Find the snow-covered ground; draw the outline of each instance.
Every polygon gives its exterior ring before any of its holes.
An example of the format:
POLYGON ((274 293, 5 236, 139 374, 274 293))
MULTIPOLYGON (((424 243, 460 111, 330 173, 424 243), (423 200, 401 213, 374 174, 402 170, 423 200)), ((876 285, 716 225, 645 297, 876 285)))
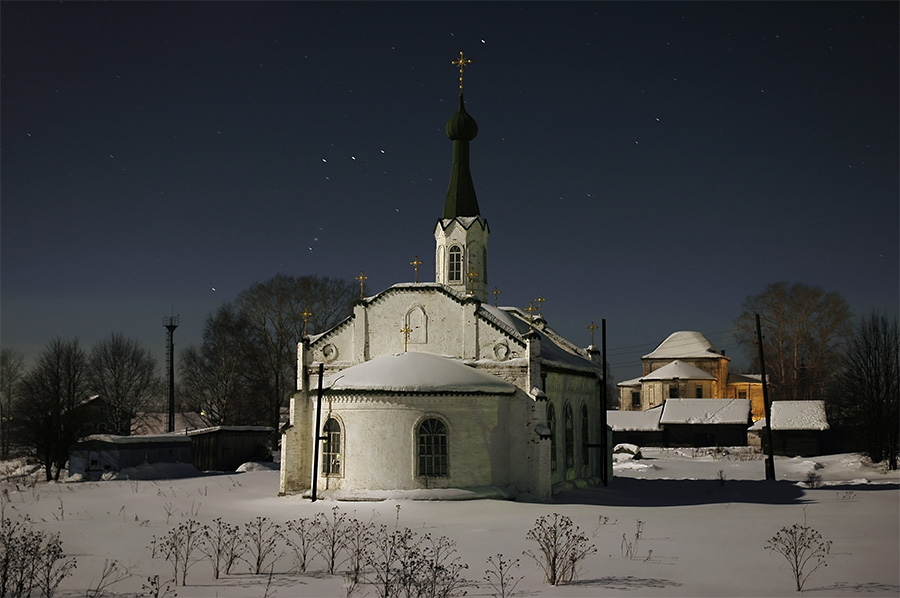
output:
MULTIPOLYGON (((738 449, 726 454, 688 449, 644 449, 641 461, 620 457, 609 487, 572 490, 546 503, 499 500, 421 501, 390 499, 376 502, 339 502, 325 498, 314 503, 298 496, 278 497, 278 471, 262 466, 246 468, 250 471, 170 479, 28 484, 24 477, 1 484, 7 494, 6 517, 29 516, 42 531, 60 534, 65 553, 77 559, 77 569, 62 584, 57 595, 81 596, 98 583, 105 561, 114 559, 132 575, 108 589, 106 595, 137 596, 150 575, 171 578, 171 564, 151 556, 150 542, 189 517, 206 524, 218 517, 237 525, 263 515, 278 523, 338 508, 355 518, 392 527, 396 524, 456 541, 459 555, 467 565, 468 596, 490 596, 495 592, 483 582, 486 558, 498 554, 519 559, 517 596, 589 597, 610 596, 789 596, 795 594, 792 574, 785 558, 764 549, 767 540, 783 527, 805 522, 833 543, 827 565, 811 575, 803 592, 815 596, 900 596, 900 476, 850 454, 776 460, 777 481, 765 481, 763 460, 738 449), (598 550, 584 561, 577 583, 554 587, 544 584, 542 570, 522 551, 537 548, 524 537, 539 516, 556 512, 572 518, 598 550), (643 530, 632 559, 623 555, 623 538, 633 542, 639 520, 643 530), (804 483, 810 470, 821 476, 821 487, 811 489, 804 483)), ((215 581, 208 562, 197 563, 189 572, 187 586, 174 588, 179 597, 347 596, 343 577, 324 574, 322 560, 314 560, 305 574, 291 572, 292 559, 286 554, 275 563, 273 577, 249 574, 246 564, 215 581)), ((376 596, 375 587, 363 585, 353 595, 376 596)), ((151 477, 149 469, 136 477, 151 477)))

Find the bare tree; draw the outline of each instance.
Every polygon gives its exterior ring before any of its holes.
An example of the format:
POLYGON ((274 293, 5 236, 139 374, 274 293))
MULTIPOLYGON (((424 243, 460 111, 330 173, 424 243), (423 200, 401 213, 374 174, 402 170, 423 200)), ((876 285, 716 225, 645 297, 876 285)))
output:
POLYGON ((839 377, 836 395, 841 418, 856 430, 866 452, 875 463, 887 459, 889 468, 895 471, 898 467, 898 452, 900 448, 900 335, 897 318, 890 319, 884 315, 873 313, 858 322, 848 343, 839 377))
POLYGON ((13 406, 24 372, 24 356, 12 348, 5 348, 0 351, 0 458, 5 459, 9 457, 11 441, 10 428, 13 406))
POLYGON ((38 461, 44 466, 47 480, 59 479, 60 472, 66 462, 70 445, 79 438, 80 428, 76 407, 87 398, 88 391, 87 374, 88 367, 86 354, 79 346, 77 339, 67 341, 57 338, 50 342, 40 355, 35 365, 23 378, 16 411, 22 423, 25 436, 35 450, 38 461))
POLYGON ((180 367, 182 394, 199 410, 204 421, 209 425, 244 425, 264 422, 250 403, 251 397, 249 384, 250 376, 249 365, 253 361, 248 354, 252 349, 249 342, 250 334, 249 324, 231 304, 224 304, 206 320, 203 333, 203 341, 200 347, 191 346, 182 353, 180 367))
POLYGON ((277 429, 280 421, 280 410, 286 399, 295 390, 297 369, 295 351, 304 331, 304 312, 311 313, 307 318, 311 330, 325 330, 349 315, 356 291, 354 286, 348 281, 315 276, 294 277, 278 274, 270 280, 256 284, 239 294, 234 303, 250 323, 252 344, 260 350, 252 367, 255 388, 263 397, 270 425, 277 429))
POLYGON ((845 300, 835 292, 827 293, 820 288, 800 283, 779 282, 770 284, 761 293, 748 297, 744 303, 744 311, 735 321, 738 339, 745 347, 749 361, 759 368, 755 326, 755 313, 760 315, 768 378, 773 397, 783 400, 800 400, 822 398, 828 383, 836 370, 841 345, 850 332, 851 312, 845 300))
POLYGON ((116 434, 126 435, 130 434, 132 418, 139 412, 146 411, 162 390, 162 383, 157 373, 157 362, 150 352, 135 340, 126 338, 120 333, 115 333, 93 347, 89 361, 88 378, 92 392, 97 394, 105 403, 108 429, 116 434))

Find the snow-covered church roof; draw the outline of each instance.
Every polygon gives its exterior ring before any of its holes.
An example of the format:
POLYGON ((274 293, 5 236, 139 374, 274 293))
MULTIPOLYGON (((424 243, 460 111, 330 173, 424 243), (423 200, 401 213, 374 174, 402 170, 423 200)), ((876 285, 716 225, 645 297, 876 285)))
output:
POLYGON ((369 391, 392 392, 430 393, 438 394, 449 393, 510 394, 515 392, 516 386, 495 376, 466 365, 460 360, 428 353, 409 352, 382 356, 353 366, 326 378, 323 382, 324 387, 333 391, 369 391))
POLYGON ((663 380, 715 380, 715 377, 697 367, 685 362, 676 360, 660 368, 641 378, 640 381, 663 380))
POLYGON ((642 357, 646 359, 667 359, 690 358, 721 357, 721 355, 713 344, 700 332, 692 331, 679 331, 671 334, 652 352, 642 357))

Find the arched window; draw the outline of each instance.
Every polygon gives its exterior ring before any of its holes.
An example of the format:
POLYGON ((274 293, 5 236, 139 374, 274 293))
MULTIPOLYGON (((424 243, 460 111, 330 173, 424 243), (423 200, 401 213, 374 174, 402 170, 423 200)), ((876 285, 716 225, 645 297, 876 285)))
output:
POLYGON ((323 436, 322 452, 323 458, 323 468, 322 473, 326 475, 339 475, 341 472, 341 427, 339 422, 334 418, 329 418, 324 425, 323 436))
POLYGON ((462 281, 462 250, 457 244, 449 248, 449 258, 448 281, 452 283, 456 282, 457 283, 462 281))
POLYGON ((547 411, 547 424, 550 430, 550 449, 551 471, 556 471, 556 422, 555 409, 553 405, 549 403, 547 411))
POLYGON ((589 456, 590 451, 587 445, 590 443, 590 431, 588 410, 587 405, 582 405, 581 414, 582 466, 588 466, 590 461, 589 456))
POLYGON ((446 425, 441 420, 434 418, 424 420, 419 426, 417 431, 418 443, 418 472, 420 476, 448 476, 448 454, 447 431, 446 425))
POLYGON ((565 435, 564 439, 565 445, 565 459, 566 467, 569 468, 574 467, 574 430, 573 411, 570 403, 566 403, 564 410, 564 417, 565 435))

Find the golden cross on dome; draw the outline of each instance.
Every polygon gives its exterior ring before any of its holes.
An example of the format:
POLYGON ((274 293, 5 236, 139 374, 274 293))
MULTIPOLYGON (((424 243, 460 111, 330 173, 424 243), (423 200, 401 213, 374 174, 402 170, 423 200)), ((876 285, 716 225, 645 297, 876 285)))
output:
POLYGON ((300 315, 303 317, 303 322, 304 326, 303 331, 303 335, 304 337, 308 335, 307 328, 308 320, 311 315, 314 315, 305 307, 303 311, 300 315))
POLYGON ((418 282, 417 277, 418 279, 418 266, 422 265, 424 263, 418 259, 418 256, 415 256, 414 260, 409 263, 414 267, 415 274, 415 278, 414 282, 416 283, 418 282))
POLYGON ((539 318, 540 317, 542 317, 542 303, 546 301, 545 297, 544 299, 540 293, 537 299, 534 300, 538 303, 539 318))
POLYGON ((539 309, 534 307, 533 301, 531 301, 528 308, 524 308, 526 309, 524 310, 529 312, 529 325, 531 330, 533 330, 533 312, 539 309))
POLYGON ((364 275, 364 271, 361 271, 359 276, 355 278, 356 280, 360 282, 360 299, 364 299, 364 281, 368 279, 368 277, 364 275))
POLYGON ((474 288, 475 278, 480 275, 472 268, 466 276, 469 278, 470 284, 469 294, 474 294, 474 288))
POLYGON ((490 294, 494 295, 495 307, 497 306, 497 302, 498 296, 502 293, 495 285, 495 289, 490 294))
POLYGON ((459 67, 460 76, 459 77, 459 88, 461 94, 463 90, 463 82, 464 70, 465 66, 472 63, 472 60, 464 57, 464 52, 460 50, 459 59, 451 61, 451 65, 452 64, 459 67))
POLYGON ((591 337, 591 346, 595 345, 594 344, 594 331, 598 329, 599 327, 594 324, 594 321, 591 321, 591 324, 587 327, 590 331, 591 337))

